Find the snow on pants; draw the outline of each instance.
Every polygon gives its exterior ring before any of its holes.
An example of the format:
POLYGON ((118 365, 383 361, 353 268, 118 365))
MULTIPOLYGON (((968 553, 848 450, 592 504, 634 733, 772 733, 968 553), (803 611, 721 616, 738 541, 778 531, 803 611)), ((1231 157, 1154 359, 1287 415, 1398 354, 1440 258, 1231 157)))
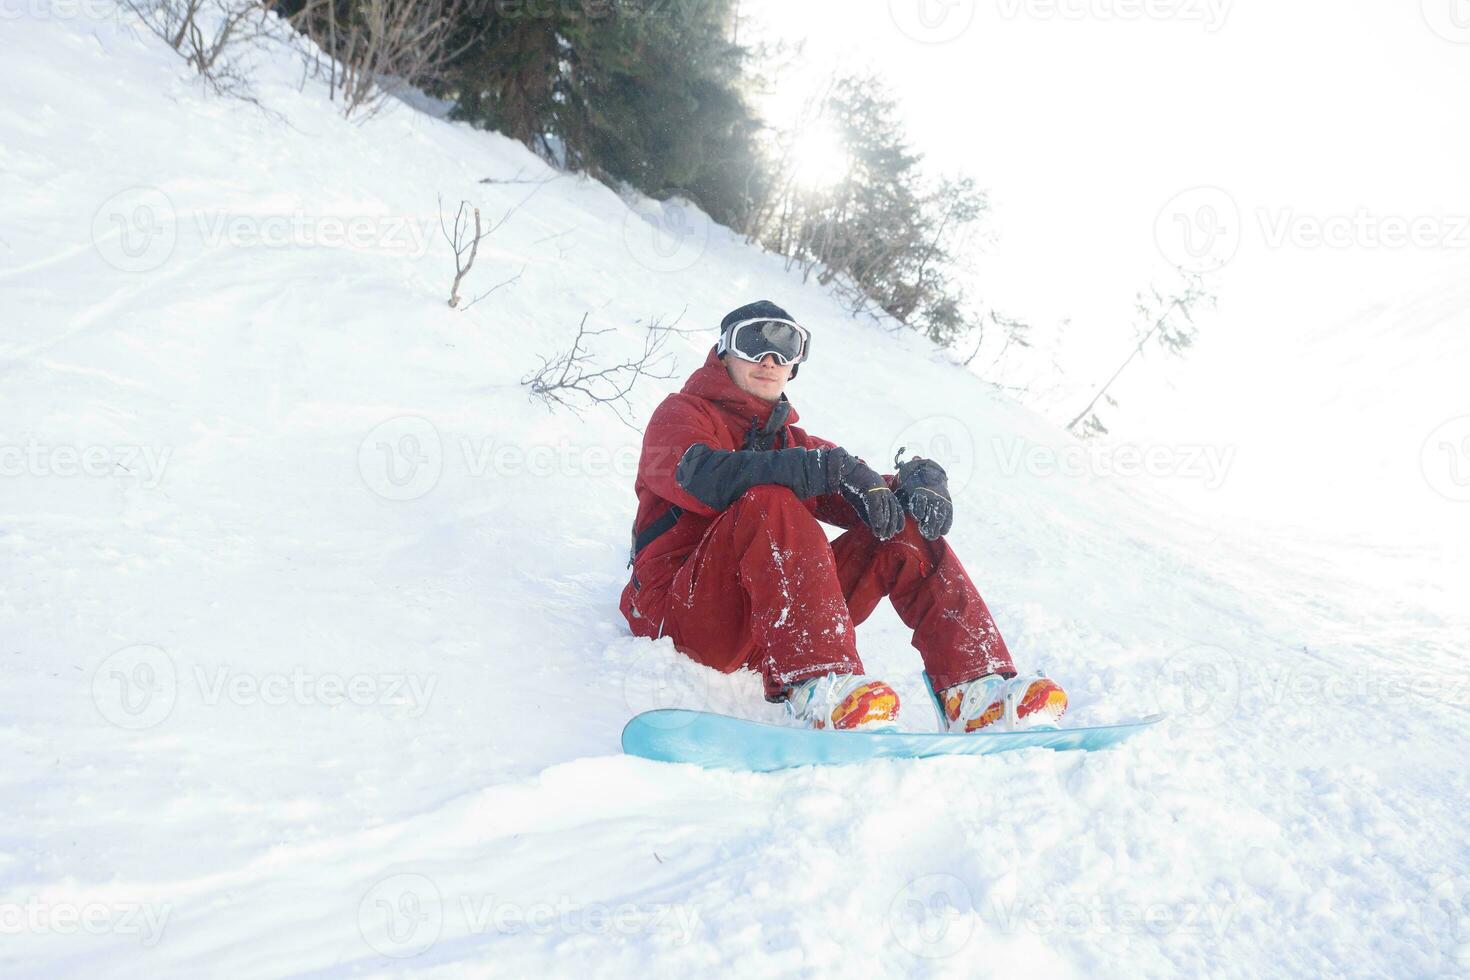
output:
POLYGON ((683 654, 725 673, 746 666, 763 674, 767 698, 775 698, 790 684, 829 672, 862 672, 854 628, 871 614, 883 596, 889 596, 899 617, 913 632, 912 642, 937 690, 993 672, 1015 673, 1009 653, 986 605, 945 540, 925 541, 910 518, 901 533, 883 543, 861 524, 829 543, 821 524, 787 487, 759 484, 714 518, 701 540, 672 580, 662 630, 683 654))

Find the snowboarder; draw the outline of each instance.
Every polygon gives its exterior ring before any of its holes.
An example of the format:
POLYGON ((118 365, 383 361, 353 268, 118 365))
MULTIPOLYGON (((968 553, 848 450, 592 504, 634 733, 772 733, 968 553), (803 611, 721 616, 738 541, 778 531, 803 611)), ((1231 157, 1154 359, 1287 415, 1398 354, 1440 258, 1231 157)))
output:
POLYGON ((804 431, 784 390, 810 356, 811 334, 776 304, 760 300, 729 312, 703 366, 655 409, 644 436, 635 486, 638 501, 630 560, 632 573, 619 605, 635 636, 670 637, 682 654, 724 673, 747 667, 762 674, 767 700, 785 703, 798 724, 855 731, 894 728, 900 700, 890 685, 865 673, 855 642, 855 626, 867 618, 886 594, 909 629, 949 731, 1007 730, 1057 722, 1067 706, 1062 688, 1041 674, 1019 677, 990 613, 944 536, 953 522, 953 505, 941 465, 916 456, 883 477, 846 449, 804 431), (847 529, 830 544, 819 521, 847 529))

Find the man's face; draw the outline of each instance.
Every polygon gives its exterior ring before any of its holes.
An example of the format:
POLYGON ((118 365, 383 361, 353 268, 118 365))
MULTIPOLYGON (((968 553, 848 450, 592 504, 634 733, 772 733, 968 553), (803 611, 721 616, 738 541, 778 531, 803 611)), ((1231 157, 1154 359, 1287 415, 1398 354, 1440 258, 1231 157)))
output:
POLYGON ((739 388, 768 402, 777 402, 790 378, 793 365, 778 363, 774 354, 768 354, 758 363, 747 361, 728 353, 724 358, 728 374, 739 388))

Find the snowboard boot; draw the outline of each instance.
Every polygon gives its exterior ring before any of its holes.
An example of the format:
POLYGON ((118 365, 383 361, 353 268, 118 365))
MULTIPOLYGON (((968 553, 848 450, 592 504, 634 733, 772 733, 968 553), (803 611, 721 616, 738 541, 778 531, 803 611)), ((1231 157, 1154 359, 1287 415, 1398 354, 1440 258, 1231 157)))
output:
POLYGON ((786 702, 789 713, 798 723, 814 729, 830 729, 842 731, 895 731, 899 702, 898 694, 886 683, 866 675, 830 673, 800 682, 793 686, 786 702))
POLYGON ((1056 728, 1067 707, 1067 695, 1055 682, 1038 672, 1029 676, 1018 675, 1009 679, 992 674, 938 692, 935 699, 943 730, 953 733, 970 733, 978 731, 1014 731, 1040 727, 1056 728))

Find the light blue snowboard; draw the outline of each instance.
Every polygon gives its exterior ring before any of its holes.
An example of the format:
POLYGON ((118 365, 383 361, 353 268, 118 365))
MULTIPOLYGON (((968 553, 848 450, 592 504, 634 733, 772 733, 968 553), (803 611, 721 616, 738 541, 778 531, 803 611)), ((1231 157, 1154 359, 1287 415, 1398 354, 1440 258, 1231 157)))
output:
POLYGON ((624 753, 657 761, 692 763, 708 768, 768 771, 806 765, 850 764, 878 758, 921 758, 945 755, 984 755, 1024 748, 1038 747, 1056 750, 1091 750, 1111 746, 1161 721, 1165 715, 1157 714, 1127 723, 1085 728, 1036 729, 986 734, 960 734, 900 732, 833 732, 778 726, 701 711, 681 709, 661 709, 641 713, 629 721, 621 734, 624 753))

